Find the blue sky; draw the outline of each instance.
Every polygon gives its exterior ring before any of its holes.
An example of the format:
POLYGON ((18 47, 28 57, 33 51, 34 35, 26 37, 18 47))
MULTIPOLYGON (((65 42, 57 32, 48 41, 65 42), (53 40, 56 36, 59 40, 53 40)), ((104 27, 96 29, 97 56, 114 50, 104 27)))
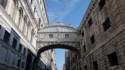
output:
MULTIPOLYGON (((63 22, 65 24, 69 25, 69 24, 75 27, 78 27, 79 26, 81 21, 83 17, 90 2, 90 0, 45 0, 46 2, 47 12, 49 20, 49 24, 52 24, 56 22, 63 22)), ((58 70, 63 70, 62 67, 63 69, 64 59, 64 54, 65 50, 59 49, 57 49, 56 52, 57 66, 58 70)))

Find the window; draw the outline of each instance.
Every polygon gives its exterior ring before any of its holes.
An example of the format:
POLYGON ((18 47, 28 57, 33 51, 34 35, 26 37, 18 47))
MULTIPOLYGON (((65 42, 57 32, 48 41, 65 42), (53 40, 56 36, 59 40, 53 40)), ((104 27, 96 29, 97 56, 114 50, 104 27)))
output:
POLYGON ((107 19, 106 20, 103 24, 103 28, 105 32, 106 31, 110 28, 111 25, 110 24, 109 18, 107 19))
POLYGON ((24 19, 25 23, 27 23, 27 18, 25 14, 24 19))
POLYGON ((65 34, 65 38, 69 38, 69 34, 65 34))
POLYGON ((79 68, 79 70, 82 70, 82 68, 79 68))
POLYGON ((82 33, 82 38, 84 35, 84 31, 80 32, 82 33))
POLYGON ((12 47, 16 49, 17 41, 14 37, 13 40, 12 47))
POLYGON ((33 2, 33 0, 31 0, 31 5, 33 2))
POLYGON ((92 19, 90 18, 88 22, 89 28, 92 24, 92 19))
POLYGON ((94 70, 98 70, 98 65, 96 60, 94 63, 93 61, 93 66, 94 70))
POLYGON ((85 70, 87 70, 87 66, 85 64, 84 69, 85 70))
POLYGON ((53 52, 53 49, 51 49, 51 52, 53 52))
POLYGON ((0 4, 5 8, 8 0, 0 0, 0 4))
POLYGON ((4 37, 4 41, 7 43, 9 43, 10 36, 9 32, 5 31, 4 37))
POLYGON ((53 38, 53 34, 49 34, 49 38, 53 38))
POLYGON ((15 65, 15 59, 13 59, 12 64, 13 65, 15 65))
POLYGON ((25 55, 26 52, 26 48, 24 48, 23 54, 25 55))
POLYGON ((2 5, 4 1, 5 0, 0 0, 0 4, 2 5))
POLYGON ((86 51, 86 46, 84 44, 83 49, 85 53, 86 51))
POLYGON ((1 26, 0 24, 0 28, 1 30, 1 26))
POLYGON ((34 7, 34 12, 36 12, 36 7, 34 7))
POLYGON ((112 66, 118 65, 118 62, 116 52, 114 52, 108 55, 109 65, 112 66))
POLYGON ((95 41, 94 35, 89 39, 91 40, 91 44, 93 44, 95 41))
POLYGON ((0 26, 0 35, 1 33, 1 24, 0 26))
POLYGON ((22 45, 20 43, 19 48, 19 52, 23 51, 22 50, 22 45))
POLYGON ((100 0, 99 5, 101 11, 102 9, 105 4, 105 0, 100 0))
POLYGON ((17 63, 17 66, 20 67, 21 60, 19 59, 17 63))
POLYGON ((41 21, 40 17, 39 20, 39 26, 41 22, 41 21))
POLYGON ((24 62, 22 62, 22 69, 24 66, 24 62))

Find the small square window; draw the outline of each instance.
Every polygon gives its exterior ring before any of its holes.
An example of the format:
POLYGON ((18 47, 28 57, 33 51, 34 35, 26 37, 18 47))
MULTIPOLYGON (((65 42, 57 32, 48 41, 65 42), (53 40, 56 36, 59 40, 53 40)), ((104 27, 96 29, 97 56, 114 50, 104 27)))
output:
POLYGON ((49 38, 53 38, 53 34, 49 34, 49 38))
POLYGON ((116 52, 114 52, 108 55, 109 65, 112 66, 118 65, 118 61, 117 57, 116 52))
POLYGON ((102 9, 105 4, 105 0, 100 0, 99 5, 101 11, 102 9))
POLYGON ((90 18, 88 22, 89 28, 92 24, 92 19, 90 18))
POLYGON ((103 27, 104 31, 107 31, 111 26, 109 19, 110 18, 106 19, 107 20, 103 23, 103 27))
POLYGON ((69 38, 69 34, 65 34, 65 38, 69 38))
POLYGON ((94 35, 89 39, 91 40, 91 44, 93 44, 95 41, 94 35))

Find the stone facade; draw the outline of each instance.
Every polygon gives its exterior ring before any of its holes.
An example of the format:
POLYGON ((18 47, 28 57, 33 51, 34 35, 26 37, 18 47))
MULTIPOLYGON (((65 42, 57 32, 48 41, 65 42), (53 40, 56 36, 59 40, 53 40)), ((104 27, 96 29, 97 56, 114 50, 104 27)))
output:
MULTIPOLYGON (((125 24, 124 19, 125 15, 124 13, 125 9, 124 4, 125 6, 125 0, 91 0, 90 4, 86 12, 85 16, 84 16, 78 29, 80 42, 81 52, 81 57, 77 60, 76 58, 75 61, 71 66, 71 61, 73 61, 73 58, 70 62, 70 70, 125 70, 125 50, 125 24)), ((70 53, 69 55, 71 59, 72 57, 74 56, 70 56, 73 53, 69 52, 70 53)))
MULTIPOLYGON (((37 33, 39 29, 46 25, 48 25, 48 19, 45 7, 45 3, 44 0, 0 0, 0 70, 34 70, 33 66, 34 60, 36 56, 37 52, 36 47, 37 33)), ((46 65, 42 59, 41 57, 38 65, 38 69, 41 70, 46 70, 50 69, 47 67, 50 65, 46 65)))

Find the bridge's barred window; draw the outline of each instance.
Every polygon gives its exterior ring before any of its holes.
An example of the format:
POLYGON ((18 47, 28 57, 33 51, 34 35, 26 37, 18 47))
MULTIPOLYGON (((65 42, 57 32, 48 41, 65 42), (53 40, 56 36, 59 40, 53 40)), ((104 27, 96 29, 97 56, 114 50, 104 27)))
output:
POLYGON ((10 37, 10 36, 9 32, 5 31, 4 37, 4 41, 7 43, 9 43, 10 37))
POLYGON ((65 34, 65 38, 69 38, 69 34, 65 34))
POLYGON ((99 5, 101 11, 102 9, 105 4, 105 0, 100 0, 99 5))
POLYGON ((14 37, 13 40, 12 46, 15 50, 16 49, 17 41, 14 37))
POLYGON ((49 38, 53 38, 53 34, 49 34, 49 38))
POLYGON ((91 43, 92 45, 95 41, 95 37, 93 36, 95 35, 91 36, 90 41, 91 39, 91 43))
POLYGON ((103 24, 103 27, 104 31, 107 31, 111 26, 109 18, 107 18, 103 24))
POLYGON ((118 61, 117 57, 116 52, 114 52, 108 55, 108 57, 109 65, 112 66, 118 65, 118 61))
POLYGON ((94 70, 98 70, 98 65, 96 60, 95 62, 94 60, 93 65, 94 70))

